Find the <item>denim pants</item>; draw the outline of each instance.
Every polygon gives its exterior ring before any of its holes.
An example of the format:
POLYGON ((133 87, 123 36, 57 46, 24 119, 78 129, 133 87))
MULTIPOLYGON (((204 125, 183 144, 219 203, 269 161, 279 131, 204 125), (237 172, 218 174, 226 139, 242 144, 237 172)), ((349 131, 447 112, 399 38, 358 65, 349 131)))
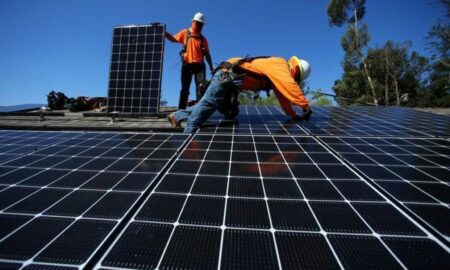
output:
POLYGON ((179 110, 174 113, 174 116, 177 121, 182 121, 187 119, 187 123, 183 133, 192 133, 200 126, 217 110, 223 105, 226 90, 221 82, 220 78, 222 73, 219 69, 214 75, 208 88, 205 93, 201 99, 197 104, 186 109, 179 110))

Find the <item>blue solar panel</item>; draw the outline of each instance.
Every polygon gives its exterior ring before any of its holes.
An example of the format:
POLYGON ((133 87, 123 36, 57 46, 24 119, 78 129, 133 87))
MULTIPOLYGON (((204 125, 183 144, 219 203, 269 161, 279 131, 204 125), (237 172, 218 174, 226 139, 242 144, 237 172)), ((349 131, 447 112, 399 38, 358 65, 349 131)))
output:
POLYGON ((197 134, 106 132, 58 132, 0 131, 0 264, 0 268, 11 269, 197 269, 206 268, 229 269, 292 269, 304 268, 357 269, 366 268, 447 269, 450 263, 449 202, 450 194, 448 177, 450 168, 449 118, 402 108, 372 108, 360 107, 338 108, 313 108, 313 119, 306 123, 290 123, 278 106, 242 106, 237 124, 224 121, 220 114, 213 115, 197 134))

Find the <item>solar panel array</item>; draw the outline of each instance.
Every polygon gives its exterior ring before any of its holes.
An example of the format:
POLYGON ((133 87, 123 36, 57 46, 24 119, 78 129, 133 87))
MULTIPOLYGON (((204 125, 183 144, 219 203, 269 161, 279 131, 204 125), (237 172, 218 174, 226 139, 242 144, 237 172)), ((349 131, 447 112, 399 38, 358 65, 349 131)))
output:
POLYGON ((288 269, 297 267, 326 269, 349 268, 381 268, 386 269, 408 267, 412 268, 429 267, 436 269, 449 262, 448 251, 434 242, 434 237, 430 236, 387 199, 369 185, 312 137, 267 136, 195 135, 167 172, 126 228, 102 259, 98 267, 156 269, 270 269, 283 268, 288 269), (419 249, 424 260, 410 260, 419 249), (153 239, 142 246, 145 238, 153 239))
POLYGON ((450 119, 401 108, 314 108, 314 117, 309 123, 292 123, 287 121, 280 108, 273 106, 242 106, 238 124, 228 123, 217 113, 197 134, 107 133, 0 131, 0 268, 16 269, 254 269, 365 269, 450 269, 450 207, 449 176, 450 162, 450 119))
POLYGON ((159 112, 159 106, 161 87, 162 68, 163 58, 165 24, 154 24, 152 25, 135 25, 114 27, 113 34, 111 63, 110 70, 108 94, 108 112, 117 112, 141 115, 155 114, 159 112))
POLYGON ((240 106, 240 113, 237 118, 240 125, 234 125, 222 119, 222 115, 218 113, 213 114, 209 121, 210 123, 200 130, 200 132, 209 133, 259 134, 264 134, 281 135, 285 134, 294 135, 311 135, 360 136, 401 137, 448 137, 450 133, 450 125, 448 117, 434 114, 421 112, 410 109, 398 107, 350 107, 346 108, 334 107, 319 107, 313 108, 313 113, 314 117, 307 123, 293 123, 289 121, 280 107, 274 106, 240 106))
POLYGON ((112 233, 118 229, 120 223, 144 195, 146 191, 189 136, 183 135, 153 134, 103 133, 48 132, 18 132, 0 132, 0 146, 5 158, 0 166, 0 260, 4 263, 10 262, 13 269, 23 266, 31 267, 41 265, 69 265, 75 267, 84 267, 112 233))
POLYGON ((449 171, 450 161, 450 140, 427 138, 422 139, 400 138, 369 138, 347 137, 320 137, 323 141, 360 171, 364 175, 423 221, 435 229, 439 234, 450 242, 450 226, 448 218, 450 218, 450 175, 449 171))

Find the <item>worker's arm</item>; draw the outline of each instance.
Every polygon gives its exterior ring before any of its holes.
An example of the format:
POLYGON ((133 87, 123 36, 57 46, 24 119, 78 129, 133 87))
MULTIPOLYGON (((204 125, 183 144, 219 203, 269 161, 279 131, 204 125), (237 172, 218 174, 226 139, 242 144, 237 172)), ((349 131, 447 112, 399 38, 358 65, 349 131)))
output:
POLYGON ((172 42, 177 42, 177 41, 170 33, 166 32, 165 33, 165 38, 172 42))
POLYGON ((171 33, 165 32, 165 36, 168 40, 172 42, 183 43, 185 42, 185 39, 187 35, 187 29, 183 29, 176 34, 174 35, 169 34, 171 33))
MULTIPOLYGON (((308 101, 305 97, 302 91, 298 85, 294 80, 289 70, 287 65, 281 64, 271 65, 270 70, 266 70, 266 75, 278 91, 276 91, 292 104, 296 105, 300 107, 304 110, 309 107, 308 101)), ((290 111, 286 111, 287 106, 283 108, 289 115, 290 111)))
POLYGON ((208 50, 205 54, 205 57, 208 64, 210 68, 210 72, 212 73, 213 72, 213 68, 212 59, 208 50))
POLYGON ((291 102, 285 97, 276 89, 274 89, 274 92, 277 97, 278 101, 279 101, 282 108, 286 113, 288 115, 293 119, 295 119, 296 115, 296 113, 292 107, 291 104, 291 102))
POLYGON ((204 55, 208 64, 210 68, 210 72, 212 73, 213 72, 213 68, 212 59, 210 54, 208 41, 205 37, 204 40, 204 47, 202 49, 204 53, 204 55))

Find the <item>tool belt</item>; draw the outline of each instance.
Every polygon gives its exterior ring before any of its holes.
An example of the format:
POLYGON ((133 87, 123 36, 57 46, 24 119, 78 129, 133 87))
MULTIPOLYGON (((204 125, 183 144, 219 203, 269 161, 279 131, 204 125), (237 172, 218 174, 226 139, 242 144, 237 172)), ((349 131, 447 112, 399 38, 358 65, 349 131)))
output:
POLYGON ((239 113, 239 92, 240 88, 237 76, 233 71, 227 70, 220 74, 220 81, 222 86, 225 90, 224 98, 222 106, 219 107, 219 112, 223 114, 227 120, 234 120, 239 113))
POLYGON ((268 80, 266 77, 256 74, 252 73, 240 68, 240 64, 244 62, 250 62, 256 59, 264 58, 268 58, 269 56, 248 57, 248 56, 241 59, 235 63, 223 62, 214 69, 213 74, 214 74, 219 70, 223 70, 223 72, 220 76, 220 80, 223 86, 226 90, 224 104, 219 111, 224 114, 226 119, 232 120, 238 115, 239 111, 239 93, 242 86, 244 77, 251 76, 255 78, 260 81, 260 85, 266 84, 268 80))

